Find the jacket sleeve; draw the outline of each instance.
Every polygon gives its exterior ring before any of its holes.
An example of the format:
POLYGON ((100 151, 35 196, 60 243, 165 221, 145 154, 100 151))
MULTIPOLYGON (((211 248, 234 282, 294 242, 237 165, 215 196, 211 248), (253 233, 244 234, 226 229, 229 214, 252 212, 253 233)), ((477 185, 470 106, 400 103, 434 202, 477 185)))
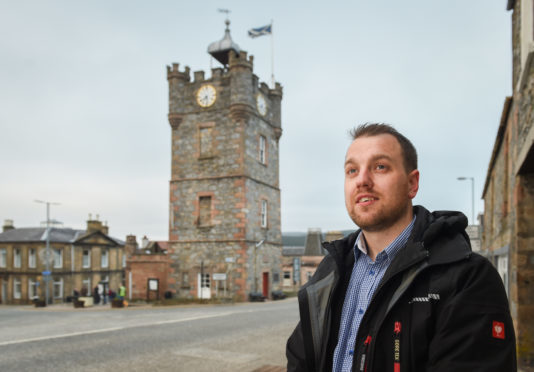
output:
POLYGON ((436 314, 435 332, 429 347, 428 371, 437 372, 453 371, 458 372, 492 372, 497 371, 508 372, 517 371, 516 359, 515 335, 507 298, 501 278, 489 261, 477 255, 473 255, 463 267, 453 273, 450 283, 456 283, 452 287, 451 292, 436 314))
POLYGON ((288 372, 307 371, 306 364, 303 337, 300 321, 289 338, 286 345, 287 369, 288 372))

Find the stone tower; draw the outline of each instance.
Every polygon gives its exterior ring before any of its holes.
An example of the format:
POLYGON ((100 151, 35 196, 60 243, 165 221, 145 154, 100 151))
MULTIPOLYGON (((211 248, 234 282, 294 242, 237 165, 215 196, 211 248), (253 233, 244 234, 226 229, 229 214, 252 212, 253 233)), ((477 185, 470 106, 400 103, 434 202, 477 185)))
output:
POLYGON ((281 231, 279 173, 279 141, 281 134, 281 110, 282 88, 278 82, 272 90, 253 73, 253 57, 240 50, 231 38, 227 21, 224 39, 210 44, 208 51, 223 67, 211 69, 211 77, 207 78, 203 70, 194 72, 192 81, 189 66, 181 71, 177 63, 167 67, 167 77, 169 84, 169 120, 172 130, 172 156, 170 190, 169 247, 172 262, 169 289, 180 296, 196 297, 231 296, 241 300, 254 291, 269 295, 271 291, 280 288, 281 231))

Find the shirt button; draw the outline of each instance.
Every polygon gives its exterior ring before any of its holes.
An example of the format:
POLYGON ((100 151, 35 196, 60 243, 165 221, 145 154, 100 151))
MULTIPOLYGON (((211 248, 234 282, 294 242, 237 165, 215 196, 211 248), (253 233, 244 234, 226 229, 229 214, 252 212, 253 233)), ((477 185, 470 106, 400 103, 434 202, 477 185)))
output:
POLYGON ((364 310, 360 308, 359 311, 358 309, 359 314, 363 314, 364 312, 364 310))
POLYGON ((369 273, 369 275, 373 276, 375 273, 372 269, 369 273))

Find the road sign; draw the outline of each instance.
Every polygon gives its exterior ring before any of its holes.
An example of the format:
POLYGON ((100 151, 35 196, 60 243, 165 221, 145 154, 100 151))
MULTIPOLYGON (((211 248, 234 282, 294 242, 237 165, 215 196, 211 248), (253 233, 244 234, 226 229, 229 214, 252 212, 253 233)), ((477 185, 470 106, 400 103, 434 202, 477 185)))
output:
POLYGON ((214 273, 213 276, 213 280, 226 280, 227 278, 227 277, 226 273, 214 273))
POLYGON ((51 275, 51 271, 45 270, 47 271, 43 271, 42 274, 43 276, 47 276, 51 275))
POLYGON ((225 260, 226 263, 235 263, 235 257, 226 257, 225 260))

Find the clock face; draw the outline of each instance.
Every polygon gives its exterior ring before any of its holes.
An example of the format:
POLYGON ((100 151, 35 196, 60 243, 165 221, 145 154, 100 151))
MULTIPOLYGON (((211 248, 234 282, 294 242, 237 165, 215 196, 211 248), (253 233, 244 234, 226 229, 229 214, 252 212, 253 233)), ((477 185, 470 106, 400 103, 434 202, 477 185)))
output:
POLYGON ((267 112, 267 104, 262 94, 258 94, 256 99, 257 109, 260 114, 260 115, 264 116, 267 112))
POLYGON ((207 85, 203 85, 197 92, 196 99, 197 99, 197 103, 202 107, 209 107, 214 104, 217 94, 215 89, 212 85, 208 84, 207 85))

